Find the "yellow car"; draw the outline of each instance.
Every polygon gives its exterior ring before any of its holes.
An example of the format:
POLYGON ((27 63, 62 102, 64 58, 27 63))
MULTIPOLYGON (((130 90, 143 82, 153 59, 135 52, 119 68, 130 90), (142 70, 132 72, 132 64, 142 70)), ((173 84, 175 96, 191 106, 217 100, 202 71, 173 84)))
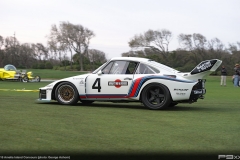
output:
POLYGON ((13 80, 25 82, 40 82, 41 79, 40 76, 36 76, 34 77, 32 76, 32 72, 26 72, 26 70, 17 70, 15 66, 10 64, 9 64, 4 67, 5 68, 0 68, 0 80, 13 80))

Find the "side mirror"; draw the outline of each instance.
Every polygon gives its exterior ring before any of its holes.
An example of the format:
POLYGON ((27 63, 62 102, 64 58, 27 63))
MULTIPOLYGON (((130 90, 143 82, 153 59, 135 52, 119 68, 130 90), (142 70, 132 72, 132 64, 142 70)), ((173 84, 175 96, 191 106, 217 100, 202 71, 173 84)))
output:
POLYGON ((100 69, 97 73, 99 76, 102 75, 102 71, 100 69))

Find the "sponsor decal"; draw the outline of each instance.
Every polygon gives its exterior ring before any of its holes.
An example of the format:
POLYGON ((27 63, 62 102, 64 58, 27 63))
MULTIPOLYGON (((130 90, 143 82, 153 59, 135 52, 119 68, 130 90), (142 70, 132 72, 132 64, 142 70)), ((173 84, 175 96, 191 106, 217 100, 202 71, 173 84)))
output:
POLYGON ((83 78, 78 79, 81 80, 79 82, 80 86, 83 86, 85 83, 83 78))
POLYGON ((197 70, 200 72, 206 70, 212 66, 211 62, 209 61, 208 61, 204 62, 204 63, 199 65, 198 67, 197 65, 197 70))
POLYGON ((84 85, 84 81, 82 79, 80 82, 80 85, 84 85))
POLYGON ((183 96, 187 94, 183 92, 186 92, 190 89, 176 89, 175 87, 174 91, 177 91, 176 94, 177 95, 183 96))
POLYGON ((84 78, 82 78, 74 77, 73 80, 80 80, 84 78))
POLYGON ((190 89, 174 89, 174 91, 188 91, 190 89))
POLYGON ((116 88, 120 88, 122 86, 128 86, 128 81, 122 81, 119 79, 114 80, 116 81, 110 81, 108 82, 108 86, 115 86, 116 88))
POLYGON ((203 91, 201 90, 194 90, 194 94, 203 94, 203 91))
POLYGON ((185 95, 187 93, 176 93, 176 95, 185 95))

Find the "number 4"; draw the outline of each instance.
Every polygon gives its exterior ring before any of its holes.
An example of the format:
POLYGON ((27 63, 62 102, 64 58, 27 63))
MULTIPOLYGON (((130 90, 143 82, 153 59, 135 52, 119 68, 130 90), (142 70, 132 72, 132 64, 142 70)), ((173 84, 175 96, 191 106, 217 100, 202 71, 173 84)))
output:
POLYGON ((98 92, 102 92, 101 91, 100 78, 97 78, 93 84, 92 87, 92 89, 98 89, 98 92), (96 85, 97 85, 97 86, 96 87, 96 85))

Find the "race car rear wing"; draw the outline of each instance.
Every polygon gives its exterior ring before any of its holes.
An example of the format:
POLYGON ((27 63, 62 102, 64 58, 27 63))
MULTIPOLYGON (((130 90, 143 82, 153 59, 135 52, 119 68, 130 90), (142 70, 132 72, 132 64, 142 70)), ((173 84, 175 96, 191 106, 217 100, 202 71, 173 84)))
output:
POLYGON ((179 73, 185 78, 191 80, 195 80, 197 81, 199 79, 203 79, 211 73, 215 71, 216 71, 217 68, 221 65, 222 61, 217 59, 213 59, 211 60, 207 60, 203 61, 196 66, 191 72, 185 73, 179 73))
POLYGON ((207 71, 209 71, 213 72, 221 65, 222 61, 217 59, 211 59, 213 60, 209 60, 203 61, 194 68, 190 73, 192 75, 207 71))

